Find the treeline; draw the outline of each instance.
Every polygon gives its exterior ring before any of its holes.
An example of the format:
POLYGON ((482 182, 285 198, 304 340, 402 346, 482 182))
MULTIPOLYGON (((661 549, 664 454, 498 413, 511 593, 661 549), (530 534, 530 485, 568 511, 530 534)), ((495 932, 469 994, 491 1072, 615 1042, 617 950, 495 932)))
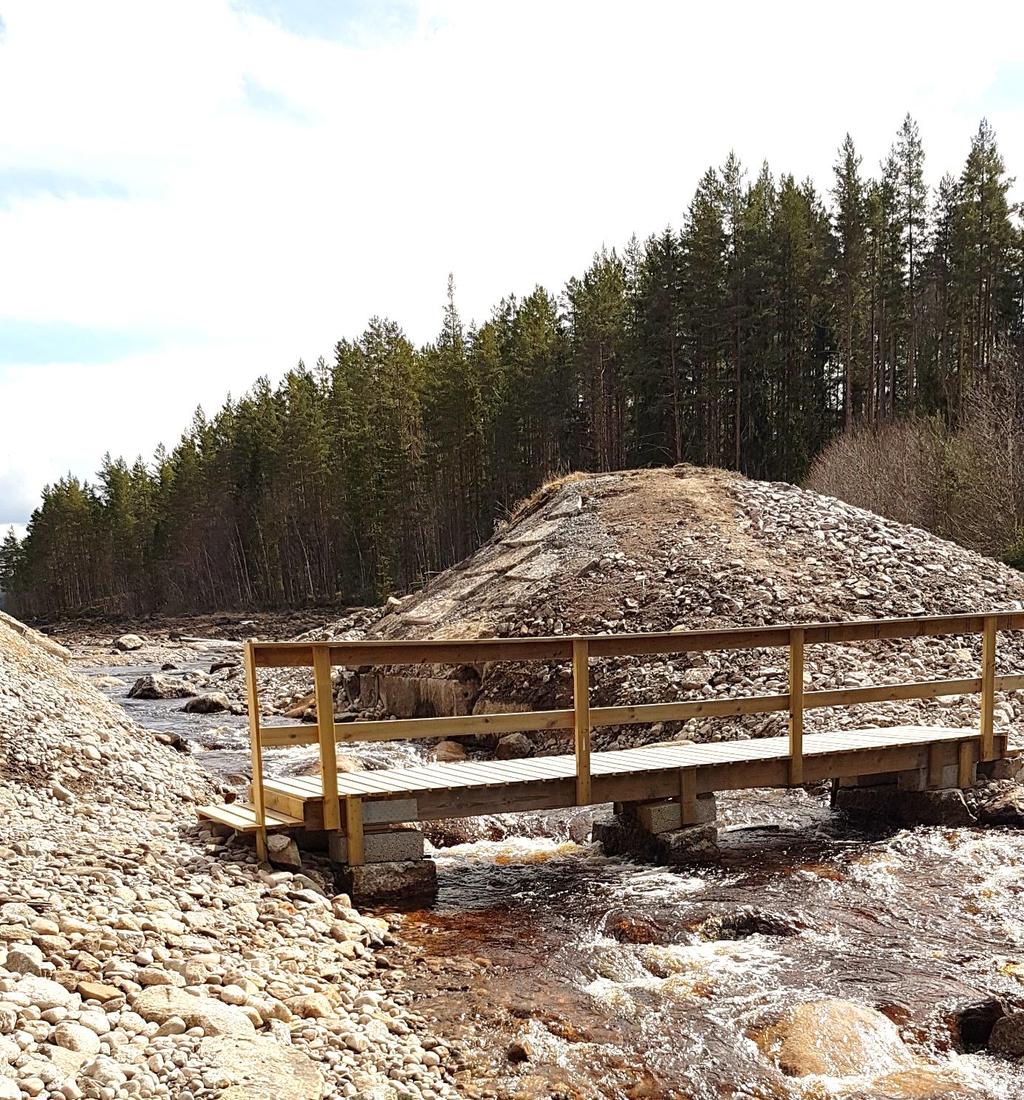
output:
POLYGON ((980 124, 959 177, 944 176, 933 193, 924 183, 924 156, 917 126, 908 115, 878 174, 868 178, 850 137, 841 145, 828 193, 764 167, 750 179, 734 155, 701 178, 680 228, 601 253, 556 297, 543 288, 501 301, 484 324, 465 327, 451 285, 437 341, 418 349, 392 321, 374 319, 359 339, 339 341, 330 360, 293 370, 275 387, 265 379, 209 419, 199 412, 173 451, 133 465, 108 457, 92 485, 69 477, 47 488, 22 543, 9 536, 0 550, 0 579, 14 610, 26 615, 296 605, 343 599, 370 599, 407 586, 472 552, 517 500, 555 471, 689 462, 736 468, 751 476, 799 481, 836 432, 926 415, 955 426, 976 386, 988 384, 997 357, 1020 369, 1024 251, 1018 213, 1007 200, 1011 183, 987 122, 980 124))

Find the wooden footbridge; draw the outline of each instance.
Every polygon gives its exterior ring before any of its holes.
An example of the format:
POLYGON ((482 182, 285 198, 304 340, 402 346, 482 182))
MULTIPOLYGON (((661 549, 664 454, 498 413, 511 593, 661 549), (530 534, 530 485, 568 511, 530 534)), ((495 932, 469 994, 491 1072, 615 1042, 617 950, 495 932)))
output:
POLYGON ((1024 629, 1024 611, 664 633, 506 639, 297 642, 247 642, 245 660, 253 772, 250 802, 201 807, 199 816, 256 835, 257 850, 265 858, 268 830, 324 831, 342 840, 346 861, 355 866, 365 861, 367 832, 409 822, 615 802, 678 800, 682 824, 694 820, 697 798, 716 791, 801 785, 825 780, 906 772, 924 773, 928 786, 970 786, 977 764, 1007 755, 1006 737, 994 734, 994 693, 1024 689, 1024 675, 996 675, 997 632, 1024 629), (482 665, 495 662, 572 662, 573 706, 569 709, 335 723, 332 667, 482 665), (767 648, 788 649, 788 692, 780 694, 600 707, 590 706, 591 659, 767 648), (805 691, 804 656, 806 646, 920 638, 940 635, 981 636, 978 676, 828 690, 805 691), (338 774, 337 743, 447 738, 532 731, 563 731, 573 738, 573 754, 483 762, 472 761, 338 774), (976 729, 893 727, 803 735, 805 710, 979 693, 980 713, 976 729), (788 736, 694 745, 669 744, 611 752, 591 752, 592 729, 778 712, 788 713, 788 736), (261 722, 257 670, 272 667, 311 667, 318 719, 316 726, 273 726, 261 722), (318 745, 319 775, 306 778, 274 779, 264 774, 263 751, 298 745, 318 745))

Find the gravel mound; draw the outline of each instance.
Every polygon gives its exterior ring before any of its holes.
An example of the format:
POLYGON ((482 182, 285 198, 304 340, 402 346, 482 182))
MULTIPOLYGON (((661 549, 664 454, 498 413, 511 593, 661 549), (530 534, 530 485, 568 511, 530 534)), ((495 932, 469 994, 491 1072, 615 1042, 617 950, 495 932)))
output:
MULTIPOLYGON (((523 636, 695 629, 1021 608, 1024 604, 1024 575, 930 534, 792 485, 751 481, 730 472, 683 467, 565 478, 547 487, 470 559, 437 577, 370 628, 368 636, 385 638, 523 636)), ((426 674, 396 669, 346 675, 338 709, 401 716, 571 706, 570 670, 554 663, 430 669, 426 674)), ((643 660, 613 659, 593 662, 593 700, 597 706, 782 692, 786 690, 785 651, 764 649, 643 660)), ((812 646, 806 652, 808 690, 975 676, 980 662, 980 639, 951 637, 845 646, 812 646)), ((977 721, 977 698, 968 696, 808 712, 807 731, 869 725, 919 724, 969 726, 977 721)), ((782 734, 785 715, 754 716, 734 719, 696 719, 682 726, 599 730, 594 739, 601 748, 624 747, 669 736, 716 740, 782 734)), ((1024 638, 1008 633, 999 637, 999 672, 1024 669, 1024 638)), ((1021 717, 1021 704, 1012 696, 998 699, 997 720, 1005 728, 1021 717)), ((541 751, 565 751, 564 739, 539 741, 541 751)))
POLYGON ((166 748, 26 635, 0 625, 0 1097, 115 1100, 132 1097, 318 1100, 321 1096, 440 1097, 454 1095, 446 1066, 455 1057, 380 979, 390 935, 387 921, 358 914, 315 865, 302 874, 260 867, 247 847, 228 843, 195 824, 194 803, 215 797, 209 779, 193 761, 166 748))

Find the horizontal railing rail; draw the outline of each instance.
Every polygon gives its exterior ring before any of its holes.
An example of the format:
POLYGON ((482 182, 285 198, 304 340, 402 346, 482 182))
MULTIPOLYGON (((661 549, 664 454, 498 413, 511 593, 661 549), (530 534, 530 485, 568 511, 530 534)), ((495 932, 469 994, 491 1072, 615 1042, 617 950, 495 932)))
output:
MULTIPOLYGON (((324 829, 341 829, 336 754, 336 743, 449 738, 518 732, 573 732, 576 763, 576 802, 590 803, 590 741, 592 728, 719 717, 789 712, 789 781, 797 786, 803 778, 803 717, 806 710, 981 693, 980 760, 991 760, 994 754, 994 694, 1024 689, 1024 675, 995 675, 996 632, 1024 629, 1024 610, 985 613, 656 633, 459 640, 372 640, 313 642, 246 642, 245 662, 253 768, 253 803, 258 822, 265 822, 262 749, 318 743, 324 798, 324 829), (572 661, 573 707, 564 709, 345 722, 334 721, 332 667, 469 665, 522 661, 572 661), (597 658, 661 655, 762 648, 788 648, 787 693, 597 707, 590 706, 590 659, 597 658), (982 636, 982 658, 979 676, 813 691, 804 690, 805 646, 973 634, 982 636), (313 668, 317 727, 264 725, 260 719, 257 675, 259 668, 295 668, 313 668)), ((346 830, 350 835, 350 861, 361 859, 362 834, 358 799, 346 799, 346 830)), ((256 841, 262 857, 266 851, 265 828, 259 830, 256 841)))

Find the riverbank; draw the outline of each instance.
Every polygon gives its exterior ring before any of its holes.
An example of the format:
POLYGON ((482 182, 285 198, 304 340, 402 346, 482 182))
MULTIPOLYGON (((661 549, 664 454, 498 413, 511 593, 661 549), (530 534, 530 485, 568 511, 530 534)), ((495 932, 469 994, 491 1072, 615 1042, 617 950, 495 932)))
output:
POLYGON ((357 913, 334 888, 327 869, 311 864, 298 873, 261 867, 247 848, 231 846, 195 824, 194 806, 212 797, 214 780, 193 758, 167 747, 31 639, 3 628, 0 641, 0 1098, 149 1097, 314 1100, 322 1096, 440 1098, 454 1095, 450 1071, 458 1052, 430 1033, 391 974, 389 922, 357 913))

